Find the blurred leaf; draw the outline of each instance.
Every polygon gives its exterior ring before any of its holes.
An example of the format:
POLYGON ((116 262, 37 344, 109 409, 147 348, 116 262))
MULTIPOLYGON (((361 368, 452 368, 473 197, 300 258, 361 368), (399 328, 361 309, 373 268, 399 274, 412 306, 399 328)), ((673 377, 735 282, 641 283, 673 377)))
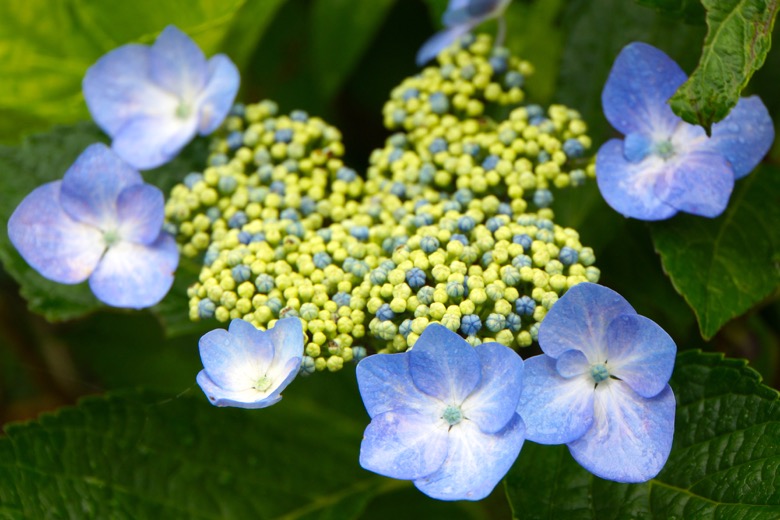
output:
POLYGON ((707 12, 708 30, 699 64, 691 76, 669 100, 673 111, 687 122, 704 126, 708 133, 712 124, 725 118, 736 104, 754 72, 762 66, 771 46, 771 36, 778 7, 778 0, 701 0, 707 12))
POLYGON ((81 81, 86 70, 103 54, 127 42, 151 43, 164 26, 173 24, 192 36, 208 55, 214 52, 243 0, 138 0, 131 2, 97 2, 85 0, 65 0, 54 2, 43 0, 13 0, 0 3, 0 76, 0 110, 13 110, 27 115, 29 127, 19 126, 8 128, 4 138, 16 138, 30 128, 41 128, 28 119, 44 119, 50 124, 75 122, 88 116, 81 92, 81 81))
POLYGON ((745 360, 725 359, 720 354, 704 354, 698 351, 687 351, 679 355, 671 383, 678 403, 674 444, 667 464, 656 478, 644 484, 620 484, 595 477, 576 463, 565 446, 543 446, 529 442, 524 446, 519 458, 506 478, 506 490, 516 518, 530 519, 609 519, 640 518, 645 519, 724 518, 770 520, 780 517, 780 491, 777 486, 776 477, 780 461, 780 403, 778 392, 762 384, 759 374, 747 367, 745 360))
POLYGON ((217 327, 216 322, 209 320, 194 322, 189 318, 189 298, 186 290, 197 281, 203 264, 195 259, 186 258, 181 256, 173 286, 164 299, 150 310, 157 317, 165 332, 166 338, 173 338, 186 335, 195 334, 199 335, 217 327))
POLYGON ((688 23, 694 23, 703 24, 705 12, 700 0, 636 0, 641 4, 658 10, 659 11, 675 17, 682 18, 688 23))
POLYGON ((245 71, 254 52, 265 31, 282 5, 287 0, 244 0, 244 4, 238 11, 229 30, 225 35, 219 47, 221 51, 227 54, 236 64, 241 71, 245 71))
POLYGON ((675 288, 686 300, 696 313, 702 335, 706 339, 710 338, 729 320, 745 312, 773 292, 780 283, 780 169, 764 166, 739 182, 726 211, 715 220, 692 215, 679 215, 668 221, 652 224, 652 233, 656 249, 661 256, 664 268, 670 277, 675 288))
POLYGON ((43 416, 39 421, 7 427, 7 437, 0 440, 0 511, 7 517, 42 518, 266 518, 347 519, 357 517, 368 502, 378 491, 398 489, 399 483, 366 472, 358 466, 358 451, 364 422, 303 399, 284 398, 280 404, 262 411, 215 408, 202 399, 182 398, 164 399, 145 393, 129 392, 110 396, 84 399, 79 406, 43 416))

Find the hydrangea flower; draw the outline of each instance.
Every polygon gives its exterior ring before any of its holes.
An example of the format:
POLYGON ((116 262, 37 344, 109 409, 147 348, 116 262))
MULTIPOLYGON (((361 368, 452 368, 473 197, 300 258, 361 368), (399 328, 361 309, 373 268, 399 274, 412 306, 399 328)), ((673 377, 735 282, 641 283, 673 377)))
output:
POLYGON ((774 139, 774 129, 767 109, 757 96, 743 98, 725 119, 713 125, 710 138, 700 126, 688 124, 673 113, 667 101, 688 78, 679 66, 660 50, 643 43, 632 43, 625 47, 617 57, 602 93, 602 101, 605 114, 612 126, 625 135, 625 140, 613 139, 604 144, 597 154, 596 171, 599 188, 608 204, 625 216, 645 220, 660 220, 668 218, 680 211, 708 217, 718 216, 726 207, 735 181, 752 171, 769 149, 774 139))
POLYGON ((597 476, 620 482, 644 482, 656 476, 666 462, 671 449, 675 414, 675 398, 668 383, 674 366, 676 345, 666 332, 651 320, 637 314, 624 298, 610 289, 591 283, 582 283, 570 289, 549 311, 539 329, 539 343, 544 354, 529 358, 525 364, 525 384, 518 411, 526 425, 526 438, 542 444, 567 444, 574 459, 597 476))
POLYGON ((140 170, 154 168, 171 160, 196 134, 207 135, 213 132, 227 116, 239 86, 239 73, 232 61, 224 55, 218 54, 207 60, 199 47, 185 34, 174 26, 167 26, 153 45, 128 44, 111 51, 99 59, 87 72, 83 81, 83 90, 86 102, 95 122, 113 139, 112 148, 127 162, 140 170))
POLYGON ((371 421, 365 432, 360 451, 360 465, 366 469, 392 478, 413 480, 416 487, 431 497, 444 500, 478 500, 487 496, 507 472, 518 455, 524 441, 524 425, 516 410, 522 387, 523 361, 513 350, 497 343, 485 343, 473 348, 459 336, 441 325, 431 324, 424 330, 412 350, 398 354, 379 354, 362 359, 357 368, 359 389, 371 421))
POLYGON ((262 331, 243 319, 233 319, 228 330, 218 329, 208 332, 199 340, 199 349, 204 368, 197 376, 196 381, 214 406, 231 406, 249 409, 265 408, 281 400, 281 393, 298 374, 303 356, 303 333, 301 321, 296 317, 288 317, 278 321, 270 330, 262 331))
POLYGON ((443 15, 442 22, 446 29, 436 34, 426 41, 418 52, 416 60, 419 67, 437 56, 443 50, 462 36, 470 32, 474 27, 491 18, 499 18, 500 22, 499 29, 499 34, 496 39, 496 45, 500 46, 503 40, 504 26, 501 16, 511 0, 450 0, 447 9, 443 15))
POLYGON ((26 261, 45 278, 64 284, 77 284, 89 279, 90 288, 99 300, 114 307, 141 308, 151 306, 160 301, 170 289, 178 262, 179 254, 174 238, 161 230, 164 218, 164 196, 158 188, 144 183, 141 175, 103 144, 93 144, 82 153, 68 170, 62 180, 51 182, 37 188, 22 201, 9 219, 8 232, 10 240, 26 261))

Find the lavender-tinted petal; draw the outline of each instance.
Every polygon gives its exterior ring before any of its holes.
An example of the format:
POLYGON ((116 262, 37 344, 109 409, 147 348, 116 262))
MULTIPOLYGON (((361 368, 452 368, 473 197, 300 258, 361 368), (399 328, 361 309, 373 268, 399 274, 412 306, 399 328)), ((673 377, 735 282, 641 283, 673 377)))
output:
POLYGON ((156 84, 186 102, 192 102, 206 84, 208 69, 206 59, 202 51, 190 37, 174 26, 169 25, 161 33, 151 48, 150 57, 150 76, 156 84))
POLYGON ((302 324, 300 319, 296 317, 291 317, 278 320, 273 327, 266 332, 274 348, 274 355, 271 368, 269 375, 274 380, 286 377, 290 360, 303 358, 304 349, 304 340, 302 324))
POLYGON ((399 354, 378 354, 367 357, 360 361, 356 370, 356 375, 361 396, 369 416, 373 417, 389 411, 400 410, 410 410, 435 416, 441 408, 442 404, 419 390, 413 382, 409 368, 409 354, 404 352, 399 354))
POLYGON ((200 94, 198 104, 198 131, 200 135, 208 135, 218 128, 227 115, 235 99, 240 83, 240 76, 237 67, 227 56, 220 54, 212 57, 208 63, 208 78, 204 89, 200 94))
POLYGON ((556 360, 546 355, 538 355, 525 360, 524 385, 517 411, 524 421, 526 428, 526 439, 543 444, 560 444, 570 442, 582 436, 592 426, 593 416, 594 382, 588 375, 564 379, 555 369, 556 360))
POLYGON ((126 188, 120 193, 117 202, 118 230, 121 239, 147 245, 155 241, 159 235, 164 221, 164 197, 159 188, 148 184, 137 184, 126 188))
MULTIPOLYGON (((269 331, 262 331, 258 329, 251 323, 242 319, 233 319, 230 324, 228 330, 238 348, 245 351, 245 359, 250 360, 253 367, 253 376, 255 381, 267 373, 273 363, 275 351, 275 345, 269 331)), ((204 367, 208 368, 204 361, 204 367)))
POLYGON ((580 283, 571 288, 558 300, 545 317, 539 329, 539 342, 542 349, 547 355, 556 358, 569 349, 583 351, 590 364, 604 362, 606 357, 606 334, 608 325, 616 317, 622 314, 637 314, 624 298, 614 291, 603 286, 591 283, 580 283))
POLYGON ((131 165, 141 170, 151 169, 166 163, 176 156, 185 145, 195 136, 197 125, 197 119, 194 115, 184 119, 165 115, 167 116, 139 117, 132 120, 121 129, 114 138, 112 145, 115 152, 131 165))
POLYGON ((622 141, 615 138, 602 145, 597 154, 596 165, 596 176, 599 189, 606 202, 614 209, 625 216, 643 220, 663 220, 675 214, 677 210, 656 196, 654 189, 657 180, 665 174, 668 168, 666 162, 658 156, 652 155, 639 162, 629 162, 624 154, 622 141))
POLYGON ((277 378, 273 380, 273 385, 267 390, 270 398, 280 395, 283 390, 296 378, 300 371, 302 358, 298 357, 294 357, 287 360, 283 366, 278 370, 276 372, 277 378))
POLYGON ((677 349, 673 340, 663 329, 650 319, 639 315, 624 315, 616 318, 609 326, 607 333, 607 340, 609 355, 608 365, 610 374, 625 382, 638 394, 643 397, 653 397, 665 388, 672 374, 677 349))
POLYGON ((481 364, 481 381, 475 390, 466 398, 461 408, 465 417, 476 423, 484 433, 494 433, 503 429, 515 414, 523 386, 523 361, 517 353, 511 349, 498 343, 485 343, 475 348, 481 364))
POLYGON ((590 365, 586 356, 580 350, 569 350, 558 356, 555 366, 558 374, 565 378, 577 377, 589 373, 590 365))
POLYGON ((655 196, 666 204, 681 211, 707 217, 716 217, 726 209, 734 184, 734 174, 731 166, 726 159, 717 154, 704 152, 694 152, 679 155, 667 168, 665 174, 658 177, 654 187, 655 196))
MULTIPOLYGON (((214 384, 227 391, 238 392, 251 389, 264 374, 268 366, 257 354, 256 342, 244 336, 221 329, 215 329, 202 336, 199 341, 199 352, 206 373, 214 384)), ((250 327, 255 327, 244 320, 236 319, 231 326, 237 322, 245 323, 250 327)))
POLYGON ((60 283, 73 284, 82 282, 88 278, 98 264, 105 249, 105 243, 99 230, 91 226, 73 220, 61 207, 59 201, 62 181, 56 181, 39 186, 25 198, 14 211, 8 222, 8 234, 11 242, 28 264, 46 278, 60 283))
POLYGON ((66 172, 62 182, 60 197, 62 208, 75 220, 98 228, 104 231, 114 229, 118 223, 117 201, 121 192, 127 187, 142 184, 143 180, 140 174, 102 143, 96 143, 86 148, 66 172))
POLYGON ((467 33, 473 28, 473 24, 462 24, 446 29, 435 34, 425 42, 418 52, 416 58, 417 65, 421 66, 433 59, 441 52, 455 42, 459 38, 467 33))
POLYGON ((155 305, 166 295, 173 282, 173 274, 178 264, 179 252, 175 240, 166 233, 161 233, 157 240, 149 245, 136 244, 124 241, 119 242, 108 249, 89 279, 90 286, 98 299, 111 306, 138 309, 155 305))
POLYGON ((427 394, 440 400, 449 405, 460 405, 481 381, 480 359, 475 350, 460 336, 441 325, 432 324, 425 329, 409 353, 409 365, 412 378, 416 387, 427 394))
POLYGON ((518 456, 525 439, 523 422, 516 413, 505 428, 494 434, 483 433, 475 423, 466 420, 450 429, 448 441, 449 447, 446 459, 438 470, 414 481, 416 487, 430 497, 442 500, 480 500, 488 496, 506 474, 518 456))
POLYGON ((258 409, 270 406, 281 400, 281 395, 275 394, 263 396, 255 390, 251 389, 240 391, 232 391, 223 389, 212 381, 204 369, 197 376, 196 381, 213 405, 223 407, 227 406, 248 409, 258 409))
POLYGON ((602 103, 606 117, 613 127, 624 134, 639 132, 649 136, 658 135, 670 135, 680 120, 672 111, 666 102, 686 80, 687 76, 674 61, 661 51, 645 43, 635 42, 624 47, 614 62, 602 94, 602 103))
POLYGON ((389 411, 373 417, 364 434, 360 449, 360 465, 365 469, 388 477, 400 479, 415 479, 429 474, 437 470, 442 464, 447 456, 448 434, 448 423, 429 416, 407 411, 389 411))
POLYGON ((598 477, 619 482, 632 483, 644 482, 656 476, 665 464, 671 449, 674 428, 675 410, 675 398, 668 384, 661 393, 650 399, 640 397, 621 381, 609 380, 608 384, 600 384, 596 392, 594 426, 579 439, 569 444, 570 451, 577 462, 598 477))

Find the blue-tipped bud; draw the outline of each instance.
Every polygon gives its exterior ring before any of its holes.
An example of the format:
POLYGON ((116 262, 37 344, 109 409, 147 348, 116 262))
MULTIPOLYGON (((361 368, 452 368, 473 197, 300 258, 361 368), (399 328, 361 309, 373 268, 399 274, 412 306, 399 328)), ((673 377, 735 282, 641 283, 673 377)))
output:
POLYGON ((440 245, 439 240, 435 237, 429 235, 422 238, 420 242, 420 249, 427 254, 432 254, 438 249, 440 245))
POLYGON ((389 321, 395 319, 395 313, 391 310, 390 305, 385 303, 380 306, 376 313, 376 317, 381 321, 389 321))
POLYGON ((531 297, 527 296, 522 296, 515 301, 515 309, 518 315, 522 316, 524 315, 528 316, 533 315, 534 311, 536 307, 536 302, 531 297))
POLYGON ((233 229, 240 228, 247 224, 248 218, 246 214, 242 211, 237 211, 232 215, 228 221, 228 226, 233 229))
POLYGON ((461 330, 465 335, 472 336, 476 335, 482 328, 482 324, 481 320, 478 315, 473 314, 469 314, 461 317, 461 330))
POLYGON ((506 318, 501 314, 495 313, 491 313, 486 320, 485 325, 487 329, 493 333, 497 333, 504 329, 506 325, 506 318))
POLYGON ((241 264, 236 266, 231 269, 231 274, 236 283, 242 283, 250 279, 251 275, 252 275, 251 270, 247 265, 241 264))
POLYGON ((313 255, 313 262, 318 269, 323 269, 332 263, 332 259, 330 255, 326 252, 318 252, 313 255))
POLYGON ((351 294, 344 292, 338 292, 332 296, 332 301, 336 303, 340 307, 346 306, 347 308, 350 304, 351 300, 351 294))
POLYGON ((506 323, 505 327, 514 333, 516 333, 520 331, 522 327, 522 320, 520 315, 513 313, 511 313, 506 316, 506 323))
POLYGON ((406 280, 408 285, 413 289, 417 289, 425 285, 426 279, 425 272, 421 269, 415 267, 406 272, 406 280))
POLYGON ((563 150, 567 157, 571 159, 575 159, 580 158, 584 155, 585 149, 582 143, 578 139, 570 138, 565 141, 563 145, 563 150))
POLYGON ((255 285, 258 291, 258 292, 266 294, 273 290, 275 286, 274 278, 267 274, 259 274, 255 281, 255 285))
POLYGON ((209 319, 213 317, 215 313, 216 307, 215 303, 208 299, 203 299, 198 304, 198 316, 202 319, 209 319))
POLYGON ((577 251, 570 247, 565 246, 560 249, 558 257, 561 263, 565 266, 569 266, 576 263, 578 260, 579 255, 578 255, 577 251))

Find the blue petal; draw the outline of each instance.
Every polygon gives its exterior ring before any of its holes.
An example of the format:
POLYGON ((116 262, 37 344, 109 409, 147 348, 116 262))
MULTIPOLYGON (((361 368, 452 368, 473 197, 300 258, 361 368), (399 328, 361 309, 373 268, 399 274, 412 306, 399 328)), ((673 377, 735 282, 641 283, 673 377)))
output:
POLYGON ((639 133, 630 133, 625 138, 623 144, 623 152, 624 156, 628 161, 633 163, 638 162, 646 158, 652 150, 652 143, 651 139, 644 135, 639 133))
POLYGON ((468 2, 455 3, 464 5, 449 5, 442 18, 442 22, 445 27, 452 27, 458 25, 473 23, 478 23, 488 18, 497 14, 499 6, 504 1, 500 0, 471 0, 468 2))
POLYGON ((590 377, 586 375, 564 379, 556 370, 556 360, 546 355, 539 355, 527 359, 525 363, 524 385, 517 411, 524 421, 526 428, 526 439, 543 444, 560 444, 570 442, 582 436, 592 426, 593 416, 594 382, 590 377))
POLYGON ((565 378, 570 378, 580 376, 584 374, 588 374, 591 366, 586 357, 580 350, 569 350, 562 353, 557 359, 555 366, 558 374, 565 378))
POLYGON ((502 430, 515 415, 522 388, 523 361, 515 351, 498 343, 484 343, 475 348, 481 364, 481 380, 479 385, 463 402, 462 409, 464 416, 477 424, 483 433, 494 433, 502 430))
POLYGON ((391 411, 376 415, 366 429, 361 445, 359 463, 365 469, 386 476, 399 479, 414 479, 434 472, 441 466, 447 456, 448 426, 446 422, 436 420, 436 418, 411 412, 395 412, 391 411))
POLYGON ((669 137, 681 119, 673 113, 667 102, 677 89, 686 81, 687 77, 677 64, 661 51, 647 44, 636 42, 625 46, 614 62, 602 94, 602 100, 605 116, 615 129, 624 134, 639 132, 649 136, 658 135, 669 137))
POLYGON ((165 203, 163 194, 157 187, 146 184, 137 184, 126 188, 120 193, 116 203, 118 220, 118 228, 120 236, 125 240, 147 245, 155 241, 159 235, 164 221, 164 207, 165 203))
POLYGON ((595 417, 593 427, 581 438, 569 444, 570 451, 577 462, 598 477, 619 482, 632 483, 644 482, 656 476, 663 467, 670 453, 674 429, 675 409, 675 398, 669 385, 655 398, 648 399, 638 396, 624 382, 609 379, 609 384, 600 384, 596 390, 595 417))
POLYGON ((253 390, 233 391, 225 390, 214 383, 209 377, 206 371, 202 370, 197 376, 196 381, 213 405, 223 407, 228 406, 249 409, 258 409, 270 406, 281 400, 281 396, 277 392, 266 397, 259 396, 257 391, 253 390))
POLYGON ((734 184, 734 175, 731 165, 722 156, 711 153, 701 152, 696 152, 678 155, 674 160, 669 162, 665 174, 658 178, 654 188, 654 192, 657 198, 672 207, 685 212, 708 217, 716 217, 724 211, 728 203, 734 184))
POLYGON ((404 352, 399 354, 380 354, 369 356, 360 361, 356 370, 356 374, 360 393, 369 416, 373 417, 389 411, 406 410, 435 415, 441 407, 440 403, 418 389, 413 382, 409 368, 409 354, 404 352))
POLYGON ((274 355, 271 369, 268 374, 274 379, 285 377, 287 373, 285 368, 291 359, 296 359, 300 360, 303 356, 304 348, 304 344, 303 327, 300 319, 296 317, 289 317, 278 320, 272 328, 265 332, 273 346, 274 355))
POLYGON ((138 309, 155 305, 166 295, 173 282, 173 274, 178 264, 179 252, 175 240, 166 233, 161 233, 157 240, 148 246, 124 241, 119 242, 108 249, 89 280, 90 286, 98 299, 111 306, 138 309))
POLYGON ((416 58, 417 65, 421 66, 433 59, 446 48, 453 44, 456 40, 470 31, 474 25, 470 24, 465 24, 452 27, 439 32, 435 34, 425 42, 418 52, 416 58))
POLYGON ((607 340, 609 355, 608 367, 611 374, 628 384, 636 393, 643 397, 653 397, 665 388, 672 374, 677 349, 673 340, 663 329, 650 319, 639 315, 623 315, 616 318, 609 326, 607 333, 607 340))
POLYGON ((232 331, 228 332, 223 329, 216 329, 209 332, 200 338, 199 345, 200 356, 205 370, 212 382, 224 390, 237 392, 251 389, 265 373, 270 364, 273 354, 272 346, 259 341, 261 337, 257 329, 251 334, 237 334, 235 325, 242 323, 254 329, 253 325, 241 319, 234 319, 231 325, 232 331))
POLYGON ((132 120, 121 129, 114 137, 112 144, 114 151, 135 168, 142 170, 152 169, 166 163, 176 156, 185 145, 195 136, 198 122, 194 115, 185 119, 178 118, 174 115, 139 117, 132 120))
POLYGON ((198 101, 199 115, 198 132, 202 135, 208 135, 218 128, 229 112, 237 93, 240 83, 240 77, 237 67, 228 57, 220 54, 211 58, 208 63, 208 76, 207 83, 198 101))
POLYGON ((440 400, 447 405, 461 405, 466 398, 480 383, 481 375, 480 361, 475 349, 457 334, 438 324, 430 324, 423 332, 409 353, 409 365, 411 375, 416 387, 427 394, 440 400))
POLYGON ((556 358, 569 349, 583 351, 589 363, 603 363, 606 359, 606 335, 608 325, 620 314, 637 314, 624 298, 614 291, 603 286, 591 283, 580 283, 571 288, 558 300, 545 317, 539 329, 539 342, 542 349, 547 355, 556 358))
POLYGON ((606 202, 614 209, 625 216, 645 220, 660 220, 668 218, 675 214, 677 210, 665 203, 655 195, 654 187, 658 179, 666 173, 668 168, 667 163, 654 154, 639 162, 629 162, 624 155, 622 140, 612 139, 604 144, 598 151, 596 162, 596 174, 598 186, 606 202))
POLYGON ((181 100, 187 102, 193 102, 197 96, 203 89, 206 83, 208 70, 206 59, 202 51, 191 38, 174 26, 169 25, 161 33, 151 48, 150 59, 150 76, 156 84, 175 95, 181 100))
POLYGON ((127 187, 144 183, 141 175, 127 164, 104 144, 93 144, 86 148, 65 174, 62 183, 60 199, 63 208, 73 219, 106 231, 115 229, 118 223, 117 201, 121 192, 127 187))
POLYGON ((498 433, 488 434, 481 431, 477 425, 469 421, 464 421, 452 427, 448 438, 449 447, 446 460, 437 471, 414 481, 415 486, 428 496, 441 500, 480 500, 488 496, 506 474, 518 456, 524 441, 524 424, 516 413, 508 425, 498 433))
POLYGON ((38 187, 23 200, 10 217, 8 224, 8 234, 11 242, 28 264, 46 278, 60 283, 73 284, 82 282, 88 278, 98 264, 105 249, 105 244, 101 232, 95 228, 75 221, 59 205, 61 181, 55 181, 38 187))

